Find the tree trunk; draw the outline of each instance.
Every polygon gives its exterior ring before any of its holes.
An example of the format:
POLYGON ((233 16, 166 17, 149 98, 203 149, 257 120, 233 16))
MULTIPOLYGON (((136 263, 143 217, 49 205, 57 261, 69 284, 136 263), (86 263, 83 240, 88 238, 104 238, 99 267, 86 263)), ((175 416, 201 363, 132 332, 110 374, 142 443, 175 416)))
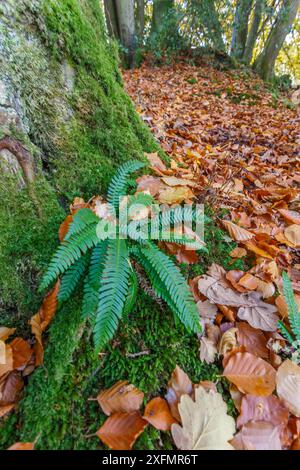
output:
POLYGON ((104 0, 104 6, 106 21, 107 26, 110 37, 120 40, 120 34, 118 20, 115 2, 115 0, 104 0))
POLYGON ((143 43, 145 26, 145 0, 136 0, 136 16, 137 34, 139 41, 140 45, 141 44, 143 43))
POLYGON ((174 0, 153 0, 153 10, 152 17, 151 30, 151 34, 155 34, 159 32, 160 31, 163 24, 164 19, 174 7, 174 0))
POLYGON ((256 0, 254 12, 253 17, 248 35, 245 49, 243 57, 243 61, 248 65, 251 63, 254 49, 258 34, 263 12, 266 5, 266 0, 256 0))
POLYGON ((226 48, 222 35, 222 27, 219 20, 218 13, 216 9, 215 0, 192 0, 192 5, 195 9, 200 18, 201 23, 206 31, 207 31, 207 35, 213 46, 216 50, 225 52, 226 48))
POLYGON ((122 44, 126 50, 125 55, 127 58, 127 65, 131 68, 133 68, 135 63, 136 36, 135 33, 135 25, 134 4, 134 0, 115 0, 115 2, 119 26, 120 38, 122 44))
POLYGON ((290 32, 298 11, 300 4, 300 0, 284 0, 273 28, 270 32, 263 50, 255 62, 254 67, 264 80, 270 81, 273 78, 275 62, 287 36, 290 32))
MULTIPOLYGON (((104 22, 99 0, 70 0, 66 1, 46 0, 7 0, 0 4, 0 249, 0 304, 1 326, 18 327, 18 334, 29 337, 28 320, 38 309, 42 299, 36 292, 39 281, 58 244, 57 231, 74 197, 79 196, 87 200, 93 195, 106 193, 107 186, 117 166, 127 160, 144 158, 144 152, 152 152, 159 149, 149 131, 140 120, 124 90, 114 51, 107 39, 104 22)), ((80 299, 76 298, 59 309, 52 324, 45 354, 45 365, 34 372, 25 391, 25 399, 20 403, 21 419, 19 427, 0 419, 0 448, 6 448, 17 440, 33 441, 38 435, 37 448, 76 448, 76 438, 69 433, 73 414, 73 399, 89 392, 87 386, 100 361, 95 359, 87 335, 83 342, 80 299), (72 362, 78 359, 80 364, 75 368, 72 362)), ((87 405, 87 395, 80 404, 84 416, 87 405)))
POLYGON ((254 0, 238 0, 236 8, 233 30, 231 49, 231 56, 238 60, 242 60, 244 53, 247 39, 248 29, 248 24, 252 6, 254 0))

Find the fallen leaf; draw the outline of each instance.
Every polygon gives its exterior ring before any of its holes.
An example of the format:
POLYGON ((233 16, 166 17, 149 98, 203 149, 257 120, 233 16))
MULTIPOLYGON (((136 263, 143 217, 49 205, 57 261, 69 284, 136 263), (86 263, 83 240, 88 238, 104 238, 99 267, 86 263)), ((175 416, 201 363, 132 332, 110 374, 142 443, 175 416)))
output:
POLYGON ((14 328, 0 327, 0 341, 1 341, 5 342, 16 330, 16 328, 14 328))
POLYGON ((0 405, 2 406, 14 404, 18 399, 20 392, 24 386, 24 382, 20 374, 16 371, 12 371, 6 376, 1 378, 0 387, 0 405))
POLYGON ((13 370, 13 362, 12 349, 10 345, 0 341, 0 378, 9 372, 13 370))
POLYGON ((180 400, 182 395, 191 395, 193 391, 193 386, 187 374, 177 365, 174 370, 168 383, 167 392, 165 397, 169 405, 171 412, 172 416, 178 421, 180 421, 180 416, 178 410, 178 404, 180 400))
POLYGON ((13 451, 30 451, 34 450, 34 445, 36 444, 28 442, 26 443, 21 442, 17 442, 8 449, 8 450, 13 451))
POLYGON ((268 359, 269 355, 269 351, 266 345, 267 341, 262 331, 258 329, 251 327, 248 323, 244 322, 237 322, 236 326, 237 328, 237 338, 239 344, 245 346, 247 352, 248 352, 264 359, 268 359))
POLYGON ((144 175, 142 176, 136 180, 137 184, 137 192, 147 192, 153 196, 156 196, 159 192, 162 187, 161 179, 160 178, 149 175, 144 175))
POLYGON ((283 448, 281 447, 280 434, 281 428, 278 426, 274 426, 270 423, 266 422, 250 422, 244 426, 240 432, 230 441, 236 450, 280 450, 283 448))
POLYGON ((201 317, 201 318, 205 319, 214 320, 217 314, 218 310, 217 305, 213 304, 208 300, 204 301, 198 300, 197 305, 198 311, 201 317))
POLYGON ((247 290, 256 290, 258 286, 258 279, 254 276, 248 273, 246 273, 238 282, 240 286, 244 287, 247 290))
POLYGON ((241 392, 261 396, 267 396, 271 394, 275 388, 275 383, 276 371, 272 366, 262 359, 247 352, 238 352, 230 357, 222 374, 231 382, 234 383, 241 392))
POLYGON ((248 423, 254 421, 263 421, 271 423, 274 426, 286 426, 288 422, 289 412, 281 400, 279 400, 276 396, 272 395, 265 397, 250 395, 246 395, 242 398, 240 415, 237 420, 237 427, 239 428, 248 423))
POLYGON ((280 366, 277 372, 276 381, 276 388, 278 396, 282 399, 284 403, 291 413, 295 415, 296 417, 300 417, 300 366, 295 364, 291 360, 287 359, 280 366))
POLYGON ((247 255, 247 251, 243 248, 237 247, 230 252, 230 256, 233 258, 241 258, 246 256, 247 255))
POLYGON ((203 336, 200 340, 200 360, 209 364, 213 363, 215 359, 215 357, 218 351, 216 345, 211 339, 204 337, 203 336))
POLYGON ((171 430, 176 447, 181 450, 231 450, 232 448, 228 441, 232 438, 235 431, 235 423, 233 418, 227 415, 227 407, 223 399, 221 394, 211 391, 207 392, 201 386, 195 390, 195 401, 187 395, 183 395, 179 405, 182 427, 177 424, 173 424, 171 430))
POLYGON ((16 369, 21 370, 25 368, 29 361, 31 357, 33 352, 27 341, 19 337, 17 337, 10 343, 11 349, 12 347, 13 361, 13 368, 16 369))
POLYGON ((131 384, 127 381, 119 381, 108 389, 103 391, 98 395, 97 400, 102 409, 104 413, 108 416, 116 412, 128 413, 139 410, 142 404, 144 396, 144 393, 131 384))
POLYGON ((219 346, 219 355, 224 355, 229 352, 235 348, 237 344, 237 340, 236 336, 237 328, 230 328, 222 335, 219 346))
POLYGON ((176 422, 176 421, 171 414, 168 404, 163 398, 157 397, 148 402, 145 408, 143 419, 144 419, 157 429, 162 431, 166 431, 171 429, 171 425, 176 422))
POLYGON ((247 230, 237 225, 232 222, 224 220, 221 221, 231 237, 232 238, 236 241, 247 241, 253 238, 255 234, 253 234, 247 230))
POLYGON ((289 222, 293 222, 291 223, 296 224, 300 225, 300 213, 295 211, 283 209, 278 209, 278 211, 284 218, 286 220, 289 222))
POLYGON ((159 192, 158 199, 159 203, 172 205, 173 204, 179 204, 183 202, 193 198, 194 194, 189 187, 184 187, 178 186, 180 187, 171 187, 167 189, 162 190, 159 192))
POLYGON ((71 215, 67 215, 67 216, 65 219, 61 224, 59 228, 59 232, 58 233, 60 242, 64 242, 63 241, 69 230, 71 224, 73 220, 73 216, 71 215))
POLYGON ((103 443, 113 450, 131 450, 136 440, 148 424, 148 422, 142 418, 139 412, 135 411, 130 413, 115 413, 107 419, 97 432, 96 434, 103 443))
POLYGON ((10 405, 6 405, 0 406, 0 418, 1 418, 5 416, 13 410, 15 406, 15 404, 8 404, 10 405))
POLYGON ((176 186, 185 186, 196 187, 198 186, 196 182, 187 179, 181 178, 179 178, 171 176, 172 177, 164 177, 163 176, 162 181, 169 186, 173 187, 176 186))
POLYGON ((291 225, 285 229, 284 234, 285 238, 296 247, 300 247, 300 225, 294 224, 292 225, 291 225))

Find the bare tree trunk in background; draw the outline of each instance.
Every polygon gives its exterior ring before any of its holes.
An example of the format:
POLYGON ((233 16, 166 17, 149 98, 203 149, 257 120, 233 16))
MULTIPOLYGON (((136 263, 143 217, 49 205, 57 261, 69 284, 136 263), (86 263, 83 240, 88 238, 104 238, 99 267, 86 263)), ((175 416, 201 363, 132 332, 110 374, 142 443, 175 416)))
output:
POLYGON ((107 26, 108 30, 110 36, 118 40, 120 40, 120 35, 118 21, 117 13, 116 9, 115 0, 104 0, 104 6, 106 21, 107 26))
POLYGON ((263 12, 266 5, 266 0, 256 0, 254 12, 252 21, 248 35, 245 49, 243 57, 243 60, 248 66, 251 62, 255 45, 258 35, 262 17, 263 12))
POLYGON ((274 73, 274 68, 276 60, 286 38, 286 37, 290 32, 298 11, 300 4, 300 0, 283 0, 282 6, 280 10, 274 26, 270 32, 263 50, 255 62, 254 67, 264 80, 272 80, 274 73))
POLYGON ((135 29, 134 1, 135 0, 115 0, 116 9, 118 18, 119 29, 121 42, 122 44, 127 50, 125 54, 128 60, 128 64, 127 65, 131 68, 133 68, 135 63, 136 36, 135 29))
POLYGON ((137 28, 136 26, 137 31, 137 35, 139 39, 140 44, 142 44, 144 36, 145 22, 145 0, 136 0, 136 22, 137 28))
POLYGON ((161 28, 164 17, 168 14, 170 10, 174 8, 174 0, 153 0, 153 11, 152 15, 151 34, 153 34, 159 32, 160 28, 161 28))
POLYGON ((254 0, 238 0, 236 8, 233 30, 231 49, 231 56, 239 60, 243 58, 244 53, 247 39, 248 29, 248 24, 252 6, 254 0))

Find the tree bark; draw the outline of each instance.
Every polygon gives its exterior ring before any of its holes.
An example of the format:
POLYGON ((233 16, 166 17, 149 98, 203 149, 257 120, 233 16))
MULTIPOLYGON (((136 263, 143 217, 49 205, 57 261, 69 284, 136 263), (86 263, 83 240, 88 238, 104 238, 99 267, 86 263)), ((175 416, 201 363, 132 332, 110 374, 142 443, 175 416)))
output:
POLYGON ((251 63, 254 49, 255 45, 258 35, 262 17, 263 12, 266 4, 266 0, 256 0, 254 12, 253 17, 248 35, 245 49, 243 57, 243 61, 248 65, 251 63))
POLYGON ((191 5, 195 8, 196 12, 200 17, 201 23, 207 32, 207 34, 215 49, 224 52, 226 48, 222 35, 222 28, 221 24, 219 20, 218 13, 216 9, 215 0, 191 0, 191 5))
POLYGON ((262 78, 268 81, 273 79, 275 62, 287 36, 290 32, 298 11, 300 4, 300 0, 284 0, 273 28, 270 32, 263 50, 255 62, 254 67, 256 71, 260 74, 262 78))
POLYGON ((252 6, 254 0, 238 0, 236 8, 235 15, 233 30, 231 49, 231 56, 238 60, 242 60, 244 53, 247 39, 248 29, 248 24, 252 6))
POLYGON ((115 0, 104 0, 104 6, 106 21, 107 26, 108 30, 110 36, 118 40, 120 40, 120 34, 118 20, 115 2, 115 0))
POLYGON ((145 26, 145 0, 136 0, 136 11, 137 9, 136 16, 137 34, 139 41, 140 45, 141 44, 143 43, 145 26))
POLYGON ((136 35, 135 30, 134 0, 115 0, 115 2, 118 20, 120 36, 121 43, 126 49, 125 55, 127 58, 127 65, 131 68, 133 68, 135 64, 136 35))

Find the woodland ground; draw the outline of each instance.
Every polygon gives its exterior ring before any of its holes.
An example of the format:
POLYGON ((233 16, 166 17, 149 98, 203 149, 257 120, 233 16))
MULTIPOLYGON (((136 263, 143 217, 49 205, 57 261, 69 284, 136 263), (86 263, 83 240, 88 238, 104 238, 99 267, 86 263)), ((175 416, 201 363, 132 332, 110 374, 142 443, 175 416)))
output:
MULTIPOLYGON (((277 210, 299 210, 299 202, 297 198, 300 180, 299 155, 299 115, 290 102, 289 96, 267 86, 253 74, 245 70, 227 70, 222 64, 215 68, 204 62, 196 65, 181 63, 159 67, 144 65, 139 69, 123 72, 126 90, 134 102, 137 110, 169 157, 172 177, 196 180, 197 186, 190 200, 204 203, 212 221, 206 228, 207 255, 199 253, 196 263, 177 257, 177 251, 171 253, 180 260, 189 262, 180 264, 191 282, 207 272, 213 262, 230 272, 227 280, 237 292, 264 291, 263 297, 273 306, 280 291, 279 273, 286 269, 292 278, 295 292, 300 292, 300 282, 298 238, 290 239, 286 231, 291 222, 277 210), (236 224, 231 230, 222 223, 223 218, 236 224), (245 241, 236 226, 248 232, 245 241), (231 251, 238 246, 242 251, 236 257, 231 251), (248 273, 243 285, 238 282, 248 273)), ((101 363, 89 362, 89 369, 85 369, 85 362, 92 355, 89 345, 86 352, 79 351, 70 369, 72 384, 63 384, 61 392, 61 418, 54 435, 44 435, 42 448, 99 448, 99 440, 92 435, 104 421, 105 417, 100 411, 98 404, 88 399, 96 396, 99 388, 108 388, 118 380, 128 380, 143 391, 147 399, 164 394, 170 374, 177 363, 194 381, 209 380, 216 382, 227 403, 229 413, 236 417, 238 412, 229 393, 229 382, 221 376, 225 364, 223 352, 208 364, 202 350, 203 363, 199 360, 199 340, 171 323, 169 314, 160 310, 147 295, 143 294, 135 311, 101 359, 101 363), (148 349, 150 354, 134 358, 129 355, 148 349), (101 382, 97 378, 97 369, 101 367, 101 382), (72 407, 72 422, 67 410, 72 407), (87 399, 83 406, 82 396, 87 399)), ((136 448, 170 448, 172 444, 169 435, 148 427, 136 444, 136 448)), ((214 320, 222 335, 233 326, 238 317, 236 309, 222 307, 214 320)), ((12 435, 19 439, 18 433, 11 433, 13 428, 18 428, 17 419, 13 416, 1 438, 1 446, 6 447, 12 444, 12 435)), ((281 358, 270 351, 266 360, 276 368, 281 358)), ((245 345, 236 343, 231 350, 252 352, 245 345)), ((203 301, 205 297, 194 290, 196 300, 203 301)), ((155 177, 163 177, 164 173, 154 168, 155 177)), ((264 350, 271 333, 262 333, 265 339, 264 350)), ((59 323, 54 327, 59 331, 59 323)))

